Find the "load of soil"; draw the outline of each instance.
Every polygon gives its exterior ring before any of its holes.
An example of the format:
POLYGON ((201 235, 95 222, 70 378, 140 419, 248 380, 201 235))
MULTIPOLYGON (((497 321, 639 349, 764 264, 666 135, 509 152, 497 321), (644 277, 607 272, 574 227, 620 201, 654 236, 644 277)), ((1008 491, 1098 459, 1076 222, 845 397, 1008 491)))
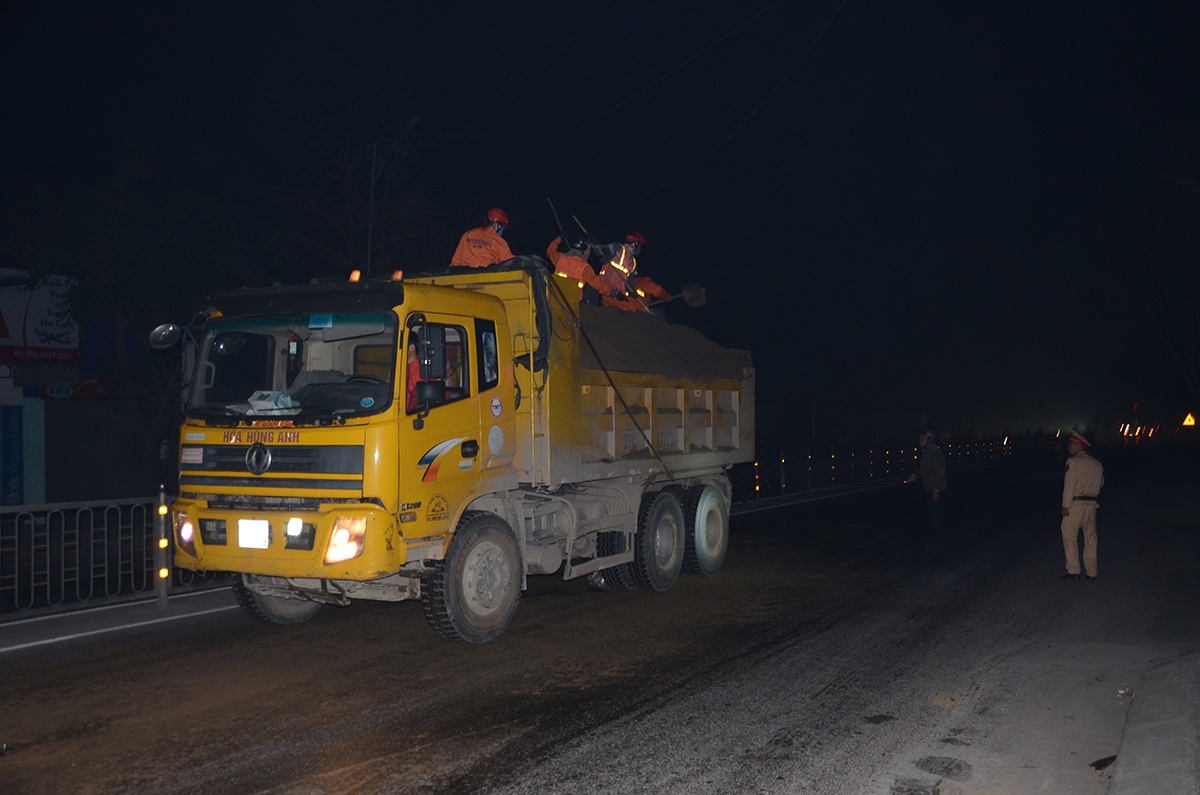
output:
POLYGON ((580 309, 581 326, 592 346, 581 345, 581 364, 586 369, 600 369, 601 365, 611 371, 657 374, 707 380, 726 378, 742 380, 751 366, 751 357, 748 351, 726 348, 716 344, 691 327, 672 324, 654 314, 583 305, 580 309))

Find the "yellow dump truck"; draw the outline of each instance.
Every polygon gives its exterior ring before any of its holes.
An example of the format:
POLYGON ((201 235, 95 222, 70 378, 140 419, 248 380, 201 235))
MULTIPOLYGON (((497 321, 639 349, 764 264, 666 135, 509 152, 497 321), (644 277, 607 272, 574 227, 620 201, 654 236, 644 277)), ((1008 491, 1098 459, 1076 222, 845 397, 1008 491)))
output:
POLYGON ((549 272, 539 258, 520 257, 499 266, 415 278, 247 289, 215 295, 192 327, 163 326, 151 336, 157 348, 187 337, 178 496, 172 507, 175 565, 188 569, 233 572, 238 603, 252 615, 278 624, 306 621, 326 604, 345 605, 352 599, 420 600, 431 627, 447 637, 478 643, 496 638, 511 623, 528 575, 562 573, 564 580, 588 575, 595 587, 669 589, 681 571, 711 576, 722 566, 728 543, 731 464, 752 460, 754 432, 754 375, 748 353, 717 346, 697 332, 650 314, 579 305, 579 286, 549 272))

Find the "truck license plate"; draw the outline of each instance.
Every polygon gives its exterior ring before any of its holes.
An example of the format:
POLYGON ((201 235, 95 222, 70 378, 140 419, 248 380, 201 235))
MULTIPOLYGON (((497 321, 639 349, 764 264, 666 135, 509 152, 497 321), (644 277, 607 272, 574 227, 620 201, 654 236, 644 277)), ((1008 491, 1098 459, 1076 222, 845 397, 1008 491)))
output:
POLYGON ((254 519, 238 519, 238 543, 241 548, 267 549, 269 545, 269 521, 254 519))

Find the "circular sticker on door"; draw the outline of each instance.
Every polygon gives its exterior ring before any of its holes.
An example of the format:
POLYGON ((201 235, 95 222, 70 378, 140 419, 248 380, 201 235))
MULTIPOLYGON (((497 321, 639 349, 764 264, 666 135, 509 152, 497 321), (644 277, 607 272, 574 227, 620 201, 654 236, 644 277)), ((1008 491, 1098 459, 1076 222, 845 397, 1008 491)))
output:
POLYGON ((493 416, 499 418, 502 411, 502 405, 500 397, 493 397, 490 405, 493 416))
POLYGON ((504 450, 504 434, 502 430, 499 426, 492 426, 488 434, 488 444, 489 450, 493 456, 497 456, 504 450))

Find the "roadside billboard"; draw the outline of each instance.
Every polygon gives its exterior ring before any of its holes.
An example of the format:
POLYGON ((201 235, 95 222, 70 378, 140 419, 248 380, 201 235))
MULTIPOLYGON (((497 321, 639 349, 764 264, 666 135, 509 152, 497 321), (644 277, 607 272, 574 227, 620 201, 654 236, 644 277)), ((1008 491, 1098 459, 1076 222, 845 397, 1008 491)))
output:
POLYGON ((79 362, 79 327, 70 315, 67 296, 73 280, 62 276, 49 276, 31 286, 30 274, 23 271, 0 268, 0 364, 19 365, 60 365, 77 366, 79 362))

